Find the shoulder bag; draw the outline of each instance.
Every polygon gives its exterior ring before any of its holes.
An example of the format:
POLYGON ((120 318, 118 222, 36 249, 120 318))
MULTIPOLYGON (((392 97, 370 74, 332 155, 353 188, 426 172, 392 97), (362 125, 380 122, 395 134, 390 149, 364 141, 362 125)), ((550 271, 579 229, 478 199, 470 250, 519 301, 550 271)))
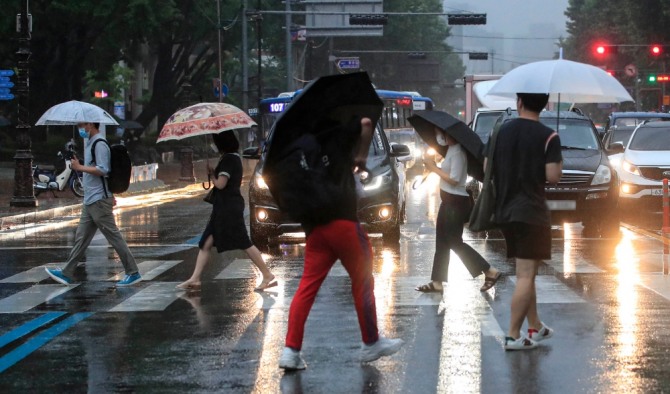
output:
POLYGON ((492 166, 498 132, 501 123, 498 123, 492 133, 490 140, 490 146, 488 150, 486 167, 484 170, 484 180, 482 184, 482 189, 475 203, 470 215, 469 222, 469 229, 473 231, 484 231, 498 227, 494 221, 496 205, 495 189, 492 177, 492 166))

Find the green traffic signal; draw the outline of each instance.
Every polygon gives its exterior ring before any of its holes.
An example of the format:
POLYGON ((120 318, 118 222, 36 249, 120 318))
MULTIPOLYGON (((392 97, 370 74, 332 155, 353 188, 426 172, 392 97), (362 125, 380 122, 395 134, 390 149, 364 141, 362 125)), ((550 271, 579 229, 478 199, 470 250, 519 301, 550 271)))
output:
POLYGON ((650 74, 648 77, 648 82, 651 83, 656 83, 657 81, 656 75, 654 74, 650 74))

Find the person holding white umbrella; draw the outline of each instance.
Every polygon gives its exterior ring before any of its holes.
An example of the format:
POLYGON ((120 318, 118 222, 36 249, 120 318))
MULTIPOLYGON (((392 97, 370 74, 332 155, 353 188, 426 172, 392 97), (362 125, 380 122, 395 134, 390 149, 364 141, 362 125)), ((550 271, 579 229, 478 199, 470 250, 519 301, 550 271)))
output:
POLYGON ((495 222, 500 226, 506 241, 507 257, 516 259, 516 287, 512 298, 510 324, 504 345, 505 350, 523 350, 535 348, 538 341, 550 338, 554 331, 541 321, 537 310, 535 278, 539 264, 544 260, 551 258, 551 228, 550 213, 546 203, 544 183, 556 183, 560 180, 562 172, 561 142, 557 133, 539 122, 539 114, 548 102, 549 95, 519 93, 516 106, 520 117, 507 122, 500 127, 494 151, 487 154, 487 159, 493 159, 493 176, 496 192, 495 222), (521 332, 521 325, 528 319, 528 337, 521 332))
POLYGON ((63 268, 53 268, 45 267, 47 274, 56 282, 66 285, 72 284, 76 267, 96 232, 99 229, 120 257, 126 276, 115 284, 119 286, 128 286, 136 284, 142 280, 135 260, 125 240, 117 227, 113 212, 115 200, 110 190, 105 177, 111 170, 111 150, 107 143, 94 144, 97 141, 105 139, 99 130, 99 123, 81 122, 77 124, 80 136, 87 141, 85 147, 84 164, 80 164, 75 156, 72 161, 72 169, 83 173, 84 198, 79 225, 76 232, 74 245, 63 268))

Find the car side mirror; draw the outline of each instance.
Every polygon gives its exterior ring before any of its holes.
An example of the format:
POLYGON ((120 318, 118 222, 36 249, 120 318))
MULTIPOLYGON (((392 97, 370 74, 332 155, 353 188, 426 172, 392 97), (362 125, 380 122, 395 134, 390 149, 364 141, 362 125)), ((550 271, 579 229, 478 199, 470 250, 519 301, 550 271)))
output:
POLYGON ((406 145, 402 144, 393 144, 392 143, 391 148, 390 156, 393 157, 402 158, 400 157, 410 156, 411 154, 410 148, 406 145))
POLYGON ((609 155, 610 154, 614 154, 623 153, 625 149, 625 148, 622 142, 614 142, 609 145, 609 146, 607 150, 609 155))
POLYGON ((260 155, 261 151, 260 147, 251 147, 243 150, 242 155, 243 158, 248 159, 253 159, 257 160, 260 159, 260 155))

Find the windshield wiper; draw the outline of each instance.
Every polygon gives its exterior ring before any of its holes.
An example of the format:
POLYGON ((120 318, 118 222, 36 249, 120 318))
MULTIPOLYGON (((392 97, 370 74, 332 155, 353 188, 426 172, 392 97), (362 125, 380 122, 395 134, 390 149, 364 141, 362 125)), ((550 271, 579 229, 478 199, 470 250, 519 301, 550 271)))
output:
POLYGON ((587 148, 578 147, 572 146, 567 146, 563 145, 562 144, 561 149, 570 150, 590 150, 587 148))

